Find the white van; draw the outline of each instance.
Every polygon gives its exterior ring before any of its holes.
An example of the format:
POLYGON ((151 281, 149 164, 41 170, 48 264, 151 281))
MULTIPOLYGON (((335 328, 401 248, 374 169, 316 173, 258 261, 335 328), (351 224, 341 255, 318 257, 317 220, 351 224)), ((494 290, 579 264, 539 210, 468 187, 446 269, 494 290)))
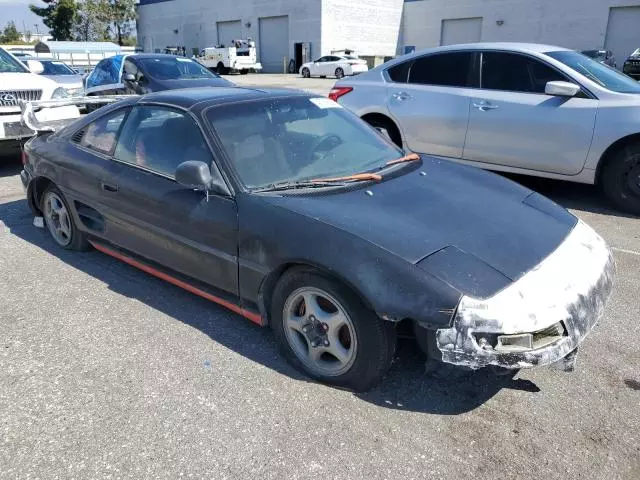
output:
MULTIPOLYGON (((28 138, 35 133, 21 122, 20 100, 31 101, 67 98, 68 92, 52 80, 36 74, 44 69, 40 62, 33 60, 26 60, 24 64, 5 50, 0 47, 0 154, 10 148, 14 148, 17 140, 28 138)), ((46 121, 59 120, 78 117, 80 113, 76 106, 66 106, 58 108, 44 110, 37 114, 40 121, 46 121)))

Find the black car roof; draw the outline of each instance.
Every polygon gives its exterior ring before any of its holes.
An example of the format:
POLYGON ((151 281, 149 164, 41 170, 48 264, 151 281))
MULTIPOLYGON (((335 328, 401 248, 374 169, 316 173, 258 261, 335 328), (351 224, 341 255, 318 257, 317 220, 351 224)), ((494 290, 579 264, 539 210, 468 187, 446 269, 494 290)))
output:
POLYGON ((209 106, 242 101, 247 101, 278 97, 315 96, 309 93, 298 90, 279 88, 263 88, 233 87, 203 87, 201 88, 194 88, 159 91, 142 96, 137 103, 162 103, 175 105, 184 108, 189 109, 197 105, 201 110, 209 106))

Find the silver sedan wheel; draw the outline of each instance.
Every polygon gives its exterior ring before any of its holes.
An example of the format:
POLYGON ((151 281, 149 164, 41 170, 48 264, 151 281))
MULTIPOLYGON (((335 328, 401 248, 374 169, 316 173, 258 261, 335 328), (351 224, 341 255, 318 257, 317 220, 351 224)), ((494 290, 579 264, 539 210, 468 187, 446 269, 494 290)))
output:
POLYGON ((71 240, 71 221, 65 205, 57 194, 53 192, 46 192, 44 200, 44 215, 47 226, 53 238, 59 245, 64 247, 70 244, 71 240))
POLYGON ((351 368, 355 360, 358 346, 356 334, 353 322, 340 303, 333 297, 322 290, 312 287, 303 287, 292 292, 285 302, 283 316, 285 334, 288 342, 298 359, 314 374, 328 376, 336 376, 344 374, 351 368))

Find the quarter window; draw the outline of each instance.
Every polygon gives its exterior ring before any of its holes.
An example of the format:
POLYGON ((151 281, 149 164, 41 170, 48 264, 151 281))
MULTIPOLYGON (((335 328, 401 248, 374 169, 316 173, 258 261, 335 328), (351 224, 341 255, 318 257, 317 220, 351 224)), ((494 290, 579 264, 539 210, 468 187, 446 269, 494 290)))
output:
POLYGON ((113 151, 120 127, 126 115, 127 110, 120 110, 110 115, 105 116, 88 125, 82 138, 79 143, 85 147, 102 153, 109 154, 113 151))
POLYGON ((191 117, 180 111, 164 107, 146 106, 140 106, 133 109, 124 126, 114 155, 117 160, 127 163, 167 176, 173 177, 177 166, 188 160, 201 161, 211 165, 211 155, 199 127, 191 117))
POLYGON ((394 66, 389 68, 387 71, 390 79, 394 82, 402 83, 406 83, 407 81, 409 70, 412 64, 412 61, 407 61, 394 66))
POLYGON ((546 83, 550 81, 568 81, 561 73, 539 61, 526 56, 513 53, 495 52, 485 52, 482 56, 482 81, 481 85, 483 89, 544 94, 546 83))
POLYGON ((409 83, 416 84, 434 85, 456 87, 475 87, 477 83, 474 77, 473 59, 475 58, 475 52, 453 52, 451 53, 439 54, 426 56, 416 59, 409 71, 409 83))

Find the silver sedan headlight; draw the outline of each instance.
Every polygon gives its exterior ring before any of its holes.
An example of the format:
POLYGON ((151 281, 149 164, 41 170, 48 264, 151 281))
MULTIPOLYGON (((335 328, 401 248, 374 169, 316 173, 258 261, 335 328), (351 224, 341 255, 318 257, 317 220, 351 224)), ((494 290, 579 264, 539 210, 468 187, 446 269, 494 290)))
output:
POLYGON ((75 97, 79 97, 84 96, 84 89, 81 87, 77 88, 70 88, 66 89, 68 96, 75 97))

